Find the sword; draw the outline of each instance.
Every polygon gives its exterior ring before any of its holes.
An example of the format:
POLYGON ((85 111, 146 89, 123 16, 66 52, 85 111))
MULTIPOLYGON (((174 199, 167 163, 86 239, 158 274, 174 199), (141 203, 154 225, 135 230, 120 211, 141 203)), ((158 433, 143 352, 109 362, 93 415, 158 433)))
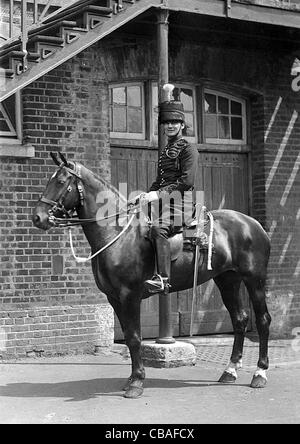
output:
MULTIPOLYGON (((190 332, 190 336, 193 336, 194 310, 194 309, 197 293, 197 282, 199 265, 200 247, 199 243, 196 243, 195 257, 194 272, 193 289, 192 302, 191 313, 190 332)), ((196 239, 198 238, 199 239, 202 232, 203 232, 204 226, 204 219, 201 220, 201 214, 205 214, 206 208, 205 206, 201 207, 199 203, 197 206, 196 204, 196 216, 197 224, 196 235, 196 239)))

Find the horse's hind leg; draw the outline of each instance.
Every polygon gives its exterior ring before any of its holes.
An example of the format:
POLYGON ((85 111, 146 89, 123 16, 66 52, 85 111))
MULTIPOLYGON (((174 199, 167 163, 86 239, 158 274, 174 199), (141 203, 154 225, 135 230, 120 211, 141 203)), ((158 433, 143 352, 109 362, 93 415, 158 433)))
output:
POLYGON ((242 279, 239 274, 233 271, 228 271, 217 277, 214 280, 220 290, 223 301, 230 315, 234 331, 234 342, 230 362, 219 380, 222 383, 234 383, 237 378, 237 370, 242 367, 242 358, 244 341, 248 320, 248 316, 243 306, 243 302, 239 292, 242 279))
POLYGON ((265 280, 252 278, 250 279, 245 279, 244 281, 254 308, 257 329, 259 336, 259 357, 257 370, 253 377, 251 384, 251 387, 256 388, 263 388, 267 383, 266 370, 269 368, 268 351, 269 327, 271 322, 271 317, 268 311, 266 303, 265 284, 265 280))

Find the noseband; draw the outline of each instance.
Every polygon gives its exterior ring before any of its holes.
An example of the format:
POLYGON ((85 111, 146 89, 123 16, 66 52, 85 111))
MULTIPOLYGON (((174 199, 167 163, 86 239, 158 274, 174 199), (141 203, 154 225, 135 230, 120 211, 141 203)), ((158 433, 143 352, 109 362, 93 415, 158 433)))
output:
POLYGON ((66 209, 64 205, 64 201, 68 193, 74 191, 71 183, 74 176, 75 178, 75 185, 79 195, 80 202, 80 206, 83 206, 84 201, 84 197, 81 174, 81 166, 74 163, 74 170, 69 167, 63 163, 59 168, 65 168, 67 172, 71 174, 71 176, 69 179, 69 183, 64 193, 63 192, 58 201, 51 200, 43 196, 38 200, 52 207, 48 210, 49 218, 49 222, 54 225, 57 226, 65 225, 72 216, 77 207, 75 207, 69 210, 66 209), (54 217, 57 211, 63 212, 64 219, 54 217))

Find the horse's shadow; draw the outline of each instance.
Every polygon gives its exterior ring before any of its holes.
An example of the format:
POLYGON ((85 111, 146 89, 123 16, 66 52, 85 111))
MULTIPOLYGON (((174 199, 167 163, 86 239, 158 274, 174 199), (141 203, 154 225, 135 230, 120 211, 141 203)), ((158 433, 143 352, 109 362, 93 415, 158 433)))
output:
MULTIPOLYGON (((10 383, 0 387, 0 397, 29 398, 66 398, 64 402, 74 402, 87 400, 104 396, 117 397, 123 396, 122 388, 127 380, 119 378, 101 378, 97 379, 61 382, 57 383, 10 383)), ((224 384, 220 384, 214 380, 184 380, 186 381, 149 378, 145 382, 145 389, 154 389, 158 388, 167 389, 185 388, 206 387, 210 387, 215 386, 224 387, 224 384)), ((240 386, 246 386, 246 384, 240 384, 240 386)), ((239 384, 234 385, 239 387, 239 384)))

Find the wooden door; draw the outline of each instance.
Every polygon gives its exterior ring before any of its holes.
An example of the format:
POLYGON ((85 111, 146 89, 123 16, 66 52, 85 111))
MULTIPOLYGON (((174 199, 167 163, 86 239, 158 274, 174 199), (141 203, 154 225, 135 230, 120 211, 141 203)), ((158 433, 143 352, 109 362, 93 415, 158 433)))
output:
MULTIPOLYGON (((244 213, 248 213, 249 184, 248 179, 248 154, 234 153, 216 153, 200 152, 199 159, 199 170, 195 189, 204 191, 205 203, 208 209, 227 208, 238 210, 244 213)), ((112 183, 118 188, 120 183, 126 183, 128 188, 128 195, 134 191, 144 191, 148 190, 156 176, 157 160, 157 150, 133 148, 119 148, 111 147, 111 163, 112 183)), ((228 313, 222 303, 220 294, 213 281, 211 281, 198 287, 194 324, 194 334, 206 334, 226 332, 232 332, 232 327, 228 313)), ((172 294, 172 307, 174 336, 188 336, 191 317, 191 302, 192 290, 172 294)), ((143 302, 141 311, 142 333, 143 338, 154 338, 158 336, 158 296, 153 296, 143 302)), ((116 319, 115 339, 123 339, 123 335, 116 319)), ((246 298, 245 289, 241 289, 244 293, 246 298)))
MULTIPOLYGON (((247 214, 249 210, 249 187, 248 164, 248 155, 239 153, 211 153, 201 152, 199 156, 199 167, 196 188, 204 191, 205 203, 208 209, 219 209, 224 208, 237 210, 247 214)), ((223 304, 220 293, 213 280, 197 287, 197 297, 195 302, 193 328, 193 335, 232 332, 232 327, 230 317, 228 312, 223 304)), ((178 293, 178 310, 180 314, 180 336, 190 335, 192 290, 189 290, 178 293)), ((251 318, 251 312, 247 292, 242 283, 241 291, 245 300, 250 318, 251 318)))
MULTIPOLYGON (((128 192, 128 196, 133 192, 137 194, 137 192, 147 191, 155 179, 156 175, 158 156, 157 150, 132 148, 111 148, 111 168, 112 184, 119 189, 120 184, 127 184, 128 192)), ((155 295, 142 302, 141 312, 142 332, 143 338, 152 338, 157 336, 159 327, 158 322, 159 298, 155 295)), ((173 317, 174 335, 179 336, 179 313, 177 307, 177 294, 172 299, 173 317)), ((117 318, 115 316, 115 339, 119 340, 123 339, 123 334, 117 318)))

